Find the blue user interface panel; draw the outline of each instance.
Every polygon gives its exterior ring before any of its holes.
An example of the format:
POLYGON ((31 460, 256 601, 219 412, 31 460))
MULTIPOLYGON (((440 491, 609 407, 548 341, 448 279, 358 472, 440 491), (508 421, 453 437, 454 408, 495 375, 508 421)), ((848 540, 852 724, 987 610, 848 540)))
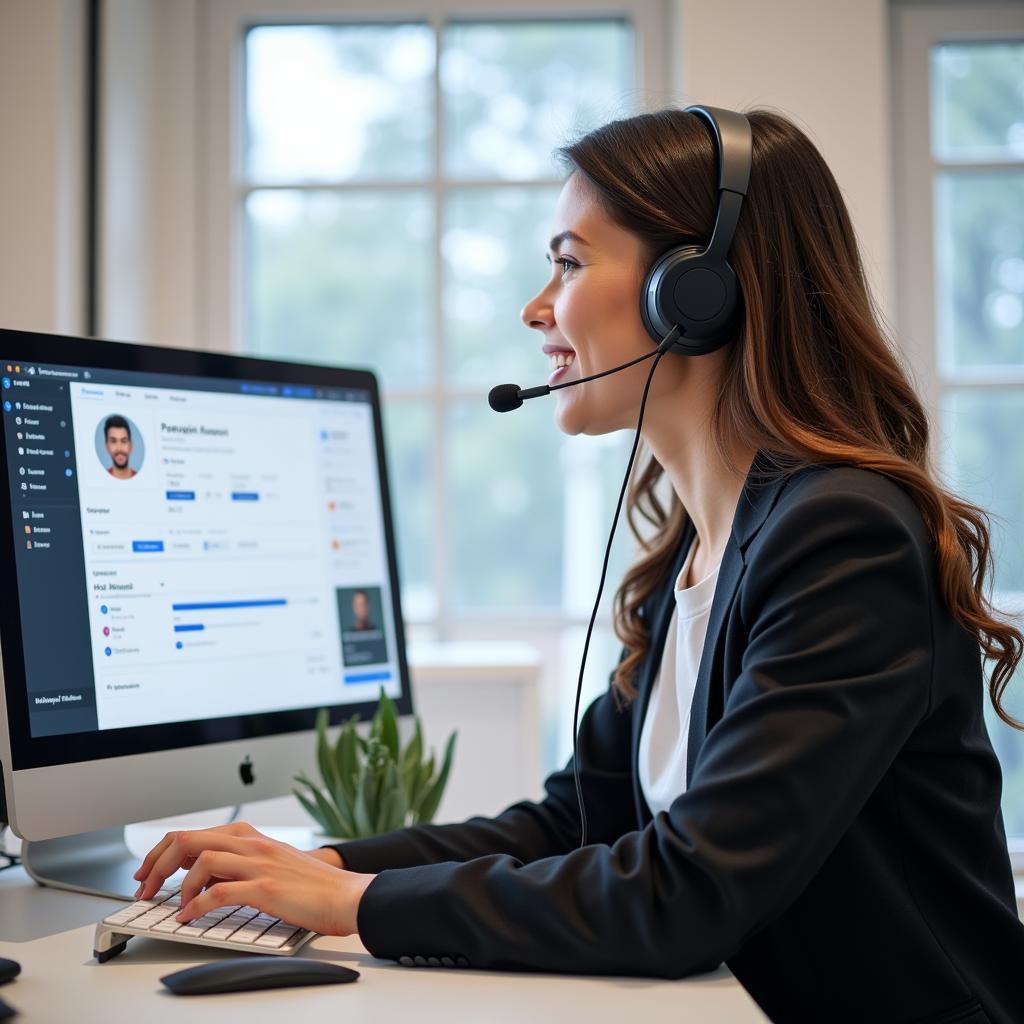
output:
POLYGON ((375 700, 380 687, 397 698, 401 688, 371 395, 359 389, 323 388, 0 361, 7 460, 30 729, 34 738, 375 700))

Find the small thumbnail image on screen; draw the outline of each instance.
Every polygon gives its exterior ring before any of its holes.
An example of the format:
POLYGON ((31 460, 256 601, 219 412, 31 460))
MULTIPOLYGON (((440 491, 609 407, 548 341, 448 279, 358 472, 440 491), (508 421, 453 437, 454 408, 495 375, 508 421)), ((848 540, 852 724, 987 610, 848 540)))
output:
POLYGON ((384 629, 382 590, 377 586, 336 588, 336 595, 342 643, 343 662, 346 667, 383 663, 389 660, 384 629))

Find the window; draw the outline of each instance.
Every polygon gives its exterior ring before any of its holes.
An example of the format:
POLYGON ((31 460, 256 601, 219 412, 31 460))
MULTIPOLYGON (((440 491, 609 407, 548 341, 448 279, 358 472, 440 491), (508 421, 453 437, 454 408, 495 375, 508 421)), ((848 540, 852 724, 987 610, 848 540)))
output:
MULTIPOLYGON (((1024 358, 1024 18, 1019 7, 908 7, 895 13, 901 96, 897 122, 901 170, 897 208, 903 212, 900 242, 902 334, 920 346, 917 360, 937 435, 937 464, 951 488, 993 513, 994 605, 1024 622, 1024 358)), ((998 720, 986 695, 986 719, 1004 774, 1003 810, 1007 832, 1024 853, 1024 735, 998 720)), ((1011 681, 1004 704, 1014 717, 1024 721, 1024 668, 1011 681)))
MULTIPOLYGON (((537 334, 519 323, 519 310, 547 278, 546 243, 562 176, 551 150, 605 120, 634 113, 649 91, 660 95, 661 4, 568 4, 553 18, 544 4, 519 4, 487 14, 487 5, 474 5, 471 20, 454 4, 418 5, 416 18, 391 5, 303 4, 301 23, 289 23, 287 4, 240 0, 211 15, 213 44, 233 38, 237 60, 223 116, 231 143, 217 172, 236 181, 224 263, 235 268, 219 333, 254 354, 372 367, 381 379, 405 612, 413 639, 528 639, 543 651, 547 668, 546 768, 561 762, 571 746, 572 702, 582 645, 631 436, 565 439, 553 424, 552 409, 535 403, 502 417, 487 406, 487 391, 498 382, 543 383, 550 371, 537 334)), ((610 628, 610 597, 633 552, 628 528, 621 522, 584 686, 592 694, 605 687, 619 648, 610 628)))

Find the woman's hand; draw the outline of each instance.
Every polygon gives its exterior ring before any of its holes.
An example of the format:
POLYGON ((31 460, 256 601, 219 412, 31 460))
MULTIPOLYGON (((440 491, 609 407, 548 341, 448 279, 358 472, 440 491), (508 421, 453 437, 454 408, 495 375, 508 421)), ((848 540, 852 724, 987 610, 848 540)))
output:
POLYGON ((332 867, 346 869, 345 861, 335 847, 323 847, 308 851, 305 851, 307 854, 332 866, 332 867))
POLYGON ((376 876, 341 870, 325 858, 314 856, 267 837, 244 822, 206 829, 168 833, 149 853, 134 877, 142 882, 135 898, 144 900, 156 894, 168 876, 183 867, 190 869, 182 884, 182 908, 175 919, 184 923, 222 906, 250 905, 294 925, 326 934, 348 935, 356 932, 356 916, 361 895, 376 876))

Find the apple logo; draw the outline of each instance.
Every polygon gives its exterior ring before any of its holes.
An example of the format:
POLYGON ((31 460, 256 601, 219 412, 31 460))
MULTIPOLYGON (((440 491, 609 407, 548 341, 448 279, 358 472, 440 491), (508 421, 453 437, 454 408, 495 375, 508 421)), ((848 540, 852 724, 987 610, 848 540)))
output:
POLYGON ((239 766, 239 773, 243 784, 247 786, 253 784, 255 779, 252 762, 248 754, 245 759, 239 766))

